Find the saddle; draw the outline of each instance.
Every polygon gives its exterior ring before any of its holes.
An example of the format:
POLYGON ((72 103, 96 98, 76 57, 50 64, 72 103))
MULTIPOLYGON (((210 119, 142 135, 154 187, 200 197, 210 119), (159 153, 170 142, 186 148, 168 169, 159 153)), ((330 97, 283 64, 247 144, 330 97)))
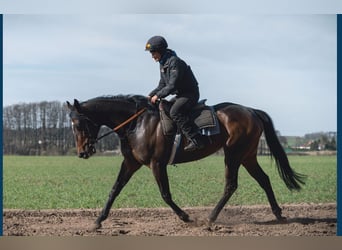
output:
MULTIPOLYGON (((207 136, 217 134, 220 132, 217 118, 215 113, 213 107, 205 105, 206 99, 198 102, 189 113, 190 117, 198 128, 201 134, 207 136)), ((175 122, 171 119, 169 113, 172 103, 166 100, 161 100, 159 106, 160 118, 163 131, 164 135, 174 135, 180 133, 175 122)))

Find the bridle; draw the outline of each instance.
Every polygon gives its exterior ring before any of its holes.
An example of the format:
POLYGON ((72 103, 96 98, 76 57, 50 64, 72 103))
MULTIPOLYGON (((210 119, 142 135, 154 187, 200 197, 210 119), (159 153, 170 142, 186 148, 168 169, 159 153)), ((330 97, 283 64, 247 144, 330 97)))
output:
MULTIPOLYGON (((95 144, 97 140, 90 129, 88 124, 87 122, 84 126, 84 132, 85 134, 89 139, 87 143, 84 145, 88 148, 88 152, 92 153, 92 154, 96 153, 95 144)), ((78 113, 76 114, 70 115, 71 118, 74 118, 73 117, 80 121, 85 120, 93 124, 95 126, 93 127, 98 127, 99 125, 92 121, 90 118, 83 114, 78 113)), ((74 124, 72 124, 72 130, 75 136, 75 131, 74 124)))
MULTIPOLYGON (((115 127, 110 131, 96 138, 92 136, 91 130, 88 125, 87 123, 85 127, 85 132, 86 134, 89 138, 89 142, 85 143, 91 153, 96 153, 95 145, 98 141, 111 134, 116 132, 123 127, 131 122, 138 117, 148 109, 146 107, 141 109, 117 126, 115 127)), ((78 113, 76 117, 76 115, 73 116, 79 120, 86 120, 91 123, 96 127, 100 126, 97 124, 87 116, 83 114, 78 113)))

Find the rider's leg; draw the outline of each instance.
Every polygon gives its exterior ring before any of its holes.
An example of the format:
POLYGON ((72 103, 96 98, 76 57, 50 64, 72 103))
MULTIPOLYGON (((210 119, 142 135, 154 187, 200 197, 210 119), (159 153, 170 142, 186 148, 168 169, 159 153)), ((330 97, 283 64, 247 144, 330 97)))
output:
POLYGON ((176 97, 175 101, 170 110, 170 114, 171 118, 175 121, 184 134, 189 140, 191 142, 183 150, 190 151, 204 147, 204 144, 201 139, 201 135, 199 133, 198 129, 194 123, 189 117, 189 113, 191 109, 197 102, 197 100, 190 97, 176 97))

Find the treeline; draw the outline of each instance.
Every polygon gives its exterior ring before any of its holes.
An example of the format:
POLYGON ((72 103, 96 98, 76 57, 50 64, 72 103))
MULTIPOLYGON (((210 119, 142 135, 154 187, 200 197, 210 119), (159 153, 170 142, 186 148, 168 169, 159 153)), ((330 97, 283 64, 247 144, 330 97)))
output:
MULTIPOLYGON (((16 155, 67 155, 76 154, 75 142, 71 127, 69 115, 69 111, 64 103, 56 101, 50 102, 45 101, 37 103, 24 103, 3 107, 3 154, 16 155)), ((294 139, 290 137, 282 136, 278 130, 277 135, 282 145, 285 149, 298 150, 336 150, 336 142, 337 132, 331 132, 325 133, 323 132, 308 134, 303 137, 297 137, 294 139)), ((97 154, 109 152, 113 151, 118 152, 119 146, 119 137, 114 133, 100 140, 96 146, 97 154)), ((258 149, 258 154, 269 154, 269 150, 263 136, 262 135, 258 149)), ((103 134, 111 129, 102 126, 99 134, 103 134)))
MULTIPOLYGON (((74 137, 72 132, 70 119, 68 115, 69 112, 65 104, 57 101, 48 102, 45 101, 37 103, 24 103, 3 107, 3 154, 30 155, 59 155, 76 154, 74 137)), ((96 148, 100 151, 115 150, 119 146, 119 141, 116 135, 112 134, 99 142, 96 148)), ((100 132, 103 133, 109 129, 103 127, 100 132)))
POLYGON ((337 150, 337 141, 336 143, 337 133, 335 132, 318 132, 314 133, 306 134, 304 137, 304 139, 309 141, 310 150, 337 150))

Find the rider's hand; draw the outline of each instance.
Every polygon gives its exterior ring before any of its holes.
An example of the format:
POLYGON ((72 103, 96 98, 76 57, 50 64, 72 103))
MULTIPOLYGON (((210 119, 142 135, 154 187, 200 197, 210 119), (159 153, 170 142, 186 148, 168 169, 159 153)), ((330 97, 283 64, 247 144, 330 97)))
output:
POLYGON ((155 104, 158 99, 158 97, 159 96, 155 95, 153 97, 152 96, 150 100, 152 104, 155 104))

